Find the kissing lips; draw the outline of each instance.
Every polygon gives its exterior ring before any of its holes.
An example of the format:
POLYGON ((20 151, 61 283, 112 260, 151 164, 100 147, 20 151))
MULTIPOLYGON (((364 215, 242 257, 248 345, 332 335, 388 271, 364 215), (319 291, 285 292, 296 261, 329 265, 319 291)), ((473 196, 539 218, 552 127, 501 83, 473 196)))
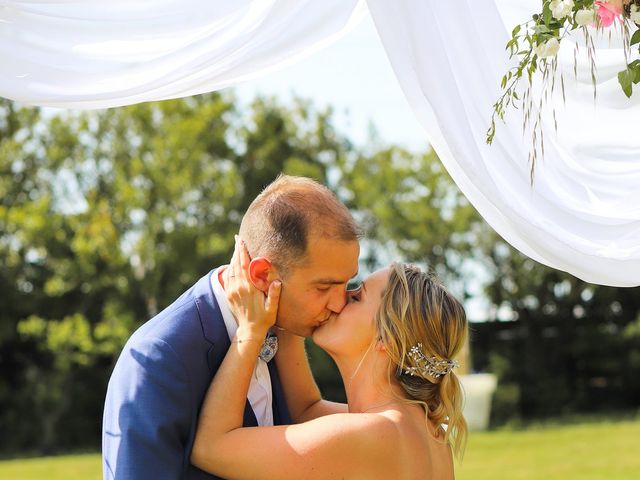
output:
POLYGON ((332 313, 330 315, 326 317, 323 321, 320 322, 318 326, 322 326, 328 322, 338 316, 336 315, 338 314, 332 313))
POLYGON ((331 315, 321 321, 317 323, 316 328, 321 328, 319 327, 323 326, 329 319, 330 321, 331 315))

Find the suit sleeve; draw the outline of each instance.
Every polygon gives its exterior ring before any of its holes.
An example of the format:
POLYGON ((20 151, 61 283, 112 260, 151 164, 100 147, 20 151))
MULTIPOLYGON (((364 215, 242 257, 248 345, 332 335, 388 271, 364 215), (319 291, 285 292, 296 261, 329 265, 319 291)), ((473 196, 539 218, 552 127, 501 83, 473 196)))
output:
POLYGON ((194 414, 192 410, 191 391, 188 378, 188 372, 170 345, 159 339, 146 339, 130 346, 126 346, 117 363, 109 383, 103 418, 103 478, 119 480, 155 480, 180 478, 189 461, 189 455, 186 451, 190 428, 194 414))

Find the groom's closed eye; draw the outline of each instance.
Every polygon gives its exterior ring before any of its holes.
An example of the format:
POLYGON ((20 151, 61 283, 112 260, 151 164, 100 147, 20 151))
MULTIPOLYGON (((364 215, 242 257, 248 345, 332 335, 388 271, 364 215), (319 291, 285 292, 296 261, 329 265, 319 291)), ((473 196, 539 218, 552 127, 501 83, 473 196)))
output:
POLYGON ((351 289, 349 286, 352 282, 356 281, 359 286, 359 281, 355 280, 359 272, 356 272, 351 278, 351 280, 347 280, 335 278, 319 278, 311 281, 311 284, 316 286, 314 287, 319 291, 328 291, 334 286, 341 286, 347 290, 351 289))
POLYGON ((344 281, 325 279, 314 282, 315 288, 318 292, 325 293, 330 291, 336 286, 344 285, 345 283, 344 281))

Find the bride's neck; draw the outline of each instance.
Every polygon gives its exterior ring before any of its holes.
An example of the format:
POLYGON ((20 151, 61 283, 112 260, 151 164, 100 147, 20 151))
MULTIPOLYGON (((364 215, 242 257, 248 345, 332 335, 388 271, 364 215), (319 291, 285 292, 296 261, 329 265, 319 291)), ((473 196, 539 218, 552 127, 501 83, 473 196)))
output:
POLYGON ((399 403, 404 396, 402 388, 393 377, 389 378, 389 361, 387 355, 373 349, 365 355, 364 359, 335 359, 337 365, 343 380, 347 397, 349 412, 354 413, 361 413, 369 411, 374 411, 377 407, 381 408, 394 403, 399 403))

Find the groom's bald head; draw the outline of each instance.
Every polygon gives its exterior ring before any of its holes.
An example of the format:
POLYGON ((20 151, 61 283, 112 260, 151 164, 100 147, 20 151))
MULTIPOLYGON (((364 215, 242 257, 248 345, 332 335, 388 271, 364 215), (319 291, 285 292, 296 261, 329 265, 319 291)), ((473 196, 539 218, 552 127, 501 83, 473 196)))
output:
POLYGON ((265 188, 252 202, 243 218, 240 229, 240 236, 246 244, 251 257, 267 257, 283 276, 287 276, 291 269, 305 263, 310 238, 323 238, 344 241, 358 241, 361 236, 361 231, 348 210, 327 187, 309 178, 281 175, 277 179, 265 188))

